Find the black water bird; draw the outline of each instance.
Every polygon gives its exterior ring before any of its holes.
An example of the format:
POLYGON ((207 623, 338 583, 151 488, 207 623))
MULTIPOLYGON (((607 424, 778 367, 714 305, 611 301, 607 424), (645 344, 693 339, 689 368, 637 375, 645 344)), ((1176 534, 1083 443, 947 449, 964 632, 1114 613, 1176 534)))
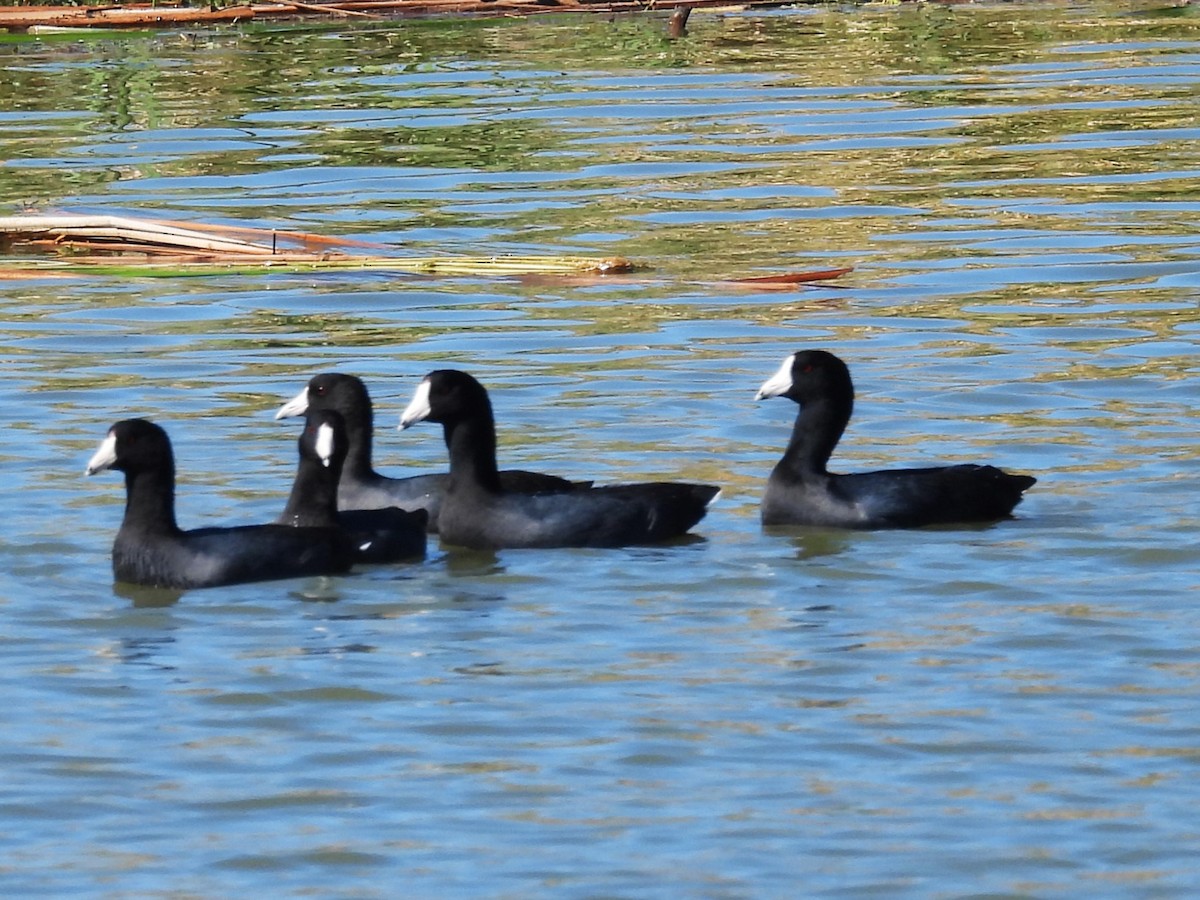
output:
POLYGON ((123 519, 112 548, 112 568, 117 581, 157 587, 188 589, 267 580, 341 573, 350 569, 357 550, 344 530, 330 527, 300 528, 272 524, 180 530, 175 516, 175 462, 170 440, 162 427, 143 419, 128 419, 114 424, 85 468, 87 476, 109 469, 125 473, 126 503, 123 519))
POLYGON ((338 486, 348 450, 348 440, 343 417, 337 411, 329 409, 308 409, 305 414, 305 425, 298 440, 300 462, 289 499, 277 523, 297 527, 340 528, 348 533, 357 549, 355 560, 362 563, 391 563, 423 557, 426 548, 427 512, 422 509, 410 511, 395 507, 338 511, 338 486))
MULTIPOLYGON (((372 461, 373 406, 365 384, 355 376, 339 373, 323 373, 313 377, 301 392, 277 411, 276 419, 303 414, 308 409, 331 409, 341 414, 345 423, 348 445, 348 451, 338 491, 338 503, 341 510, 371 509, 395 506, 409 510, 424 509, 428 514, 428 531, 437 533, 438 529, 439 508, 449 480, 446 473, 426 474, 397 478, 385 476, 375 471, 372 461)), ((507 470, 501 473, 501 482, 507 490, 529 492, 569 490, 581 485, 553 475, 516 470, 507 470)))
POLYGON ((700 521, 720 490, 715 486, 673 482, 660 482, 579 488, 569 491, 530 494, 507 489, 497 471, 495 422, 487 390, 473 376, 457 370, 432 371, 419 385, 399 424, 402 430, 424 419, 442 424, 450 459, 449 483, 440 508, 440 536, 444 543, 479 549, 527 547, 608 547, 659 542, 679 537, 700 521))
POLYGON ((832 474, 825 468, 853 412, 854 390, 849 371, 844 361, 824 350, 803 350, 788 357, 774 376, 762 385, 755 399, 783 396, 801 405, 786 452, 770 475, 760 508, 764 525, 794 524, 861 529, 908 528, 930 525, 993 521, 1007 517, 1037 479, 1028 475, 1009 474, 991 465, 966 465, 888 470, 851 474, 832 474))

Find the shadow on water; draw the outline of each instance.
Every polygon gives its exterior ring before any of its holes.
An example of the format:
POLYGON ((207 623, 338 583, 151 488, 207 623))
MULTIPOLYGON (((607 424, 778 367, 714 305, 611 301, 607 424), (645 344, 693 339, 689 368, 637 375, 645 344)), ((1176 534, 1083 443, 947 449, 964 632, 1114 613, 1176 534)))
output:
POLYGON ((442 558, 446 573, 452 577, 461 578, 471 578, 503 575, 507 570, 496 551, 473 550, 459 547, 447 547, 442 558))
POLYGON ((172 606, 178 603, 187 592, 179 589, 151 587, 122 582, 118 582, 113 585, 113 595, 129 601, 134 608, 141 609, 163 608, 172 606))
MULTIPOLYGON (((807 560, 840 555, 853 547, 857 540, 867 539, 875 532, 825 528, 797 525, 774 525, 762 527, 764 534, 788 539, 796 550, 795 559, 807 560)), ((929 525, 921 528, 911 529, 895 529, 910 534, 972 534, 989 532, 1002 527, 1005 523, 1014 521, 1015 517, 994 521, 929 525)))
POLYGON ((762 527, 764 534, 788 539, 795 549, 795 559, 805 560, 836 556, 846 552, 853 544, 854 532, 839 529, 817 528, 805 526, 774 525, 762 527))
MULTIPOLYGON (((144 609, 163 608, 176 605, 184 596, 218 592, 228 589, 220 587, 191 590, 140 585, 122 582, 113 584, 113 594, 130 602, 134 608, 144 609)), ((320 577, 305 581, 287 592, 287 597, 307 603, 336 603, 344 596, 339 583, 335 578, 320 577)), ((274 584, 268 581, 245 586, 238 586, 238 590, 274 584)))

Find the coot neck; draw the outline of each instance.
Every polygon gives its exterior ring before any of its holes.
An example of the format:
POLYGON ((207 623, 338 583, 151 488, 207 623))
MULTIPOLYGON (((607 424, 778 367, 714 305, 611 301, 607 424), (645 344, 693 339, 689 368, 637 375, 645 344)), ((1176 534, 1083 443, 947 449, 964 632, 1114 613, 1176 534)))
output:
POLYGON ((826 475, 828 462, 843 433, 852 413, 853 397, 824 397, 805 402, 798 413, 787 449, 780 464, 799 478, 826 475))
POLYGON ((364 480, 376 476, 372 464, 373 411, 368 400, 366 409, 343 413, 346 433, 347 453, 343 469, 344 473, 349 477, 356 480, 364 480))
POLYGON ((337 488, 340 469, 335 461, 327 469, 318 460, 302 458, 300 462, 290 496, 282 514, 277 521, 282 524, 300 527, 332 527, 337 525, 337 488))
POLYGON ((126 504, 122 530, 136 529, 155 534, 179 534, 174 508, 175 474, 173 460, 163 465, 141 471, 125 472, 126 504))
POLYGON ((501 491, 496 455, 496 437, 494 419, 489 401, 485 407, 475 411, 471 415, 444 423, 444 435, 450 458, 450 490, 459 486, 480 488, 497 494, 501 491))

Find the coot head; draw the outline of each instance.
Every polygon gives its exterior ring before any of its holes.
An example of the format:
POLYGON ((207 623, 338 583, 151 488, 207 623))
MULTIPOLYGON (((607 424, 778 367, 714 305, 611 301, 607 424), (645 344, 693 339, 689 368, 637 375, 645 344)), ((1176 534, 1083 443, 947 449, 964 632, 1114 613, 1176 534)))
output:
POLYGON ((823 350, 804 350, 794 353, 785 359, 776 374, 763 384, 756 395, 756 401, 779 396, 786 397, 802 405, 820 399, 831 400, 840 405, 847 405, 853 402, 853 385, 848 368, 842 360, 833 354, 823 350))
POLYGON ((364 383, 355 376, 335 372, 319 374, 311 378, 303 390, 279 409, 275 415, 276 419, 301 415, 310 409, 335 409, 344 416, 350 416, 357 413, 369 415, 371 408, 370 398, 364 383))
POLYGON ((89 476, 110 469, 127 473, 134 473, 171 463, 172 453, 170 441, 165 431, 159 426, 144 419, 130 419, 118 422, 111 427, 95 453, 88 462, 85 472, 89 476))
POLYGON ((403 430, 422 420, 445 424, 479 415, 491 416, 491 405, 485 388, 473 377, 465 372, 457 370, 435 370, 427 375, 418 386, 410 403, 401 416, 399 428, 403 430))

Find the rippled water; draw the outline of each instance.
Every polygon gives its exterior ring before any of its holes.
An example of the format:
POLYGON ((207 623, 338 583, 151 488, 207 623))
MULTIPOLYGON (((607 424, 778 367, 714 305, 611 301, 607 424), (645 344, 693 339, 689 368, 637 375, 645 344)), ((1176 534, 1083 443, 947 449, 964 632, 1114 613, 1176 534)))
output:
POLYGON ((1194 896, 1200 888, 1197 562, 1200 20, 1187 6, 1011 5, 694 15, 687 38, 670 42, 656 18, 261 28, 182 35, 11 40, 0 45, 0 204, 276 226, 398 242, 413 252, 626 254, 653 267, 644 277, 587 283, 347 274, 0 281, 5 493, 0 598, 4 717, 0 883, 6 895, 275 896, 1194 896), (116 476, 82 479, 83 464, 111 422, 136 413, 165 423, 177 444, 182 524, 269 520, 281 509, 292 473, 295 427, 271 416, 317 370, 357 372, 377 397, 379 466, 396 474, 445 464, 435 428, 391 429, 421 375, 447 364, 472 370, 493 389, 506 464, 606 480, 675 477, 720 482, 726 491, 689 545, 616 551, 451 552, 435 547, 422 565, 175 595, 111 585, 108 552, 123 500, 116 476), (888 533, 761 531, 756 504, 795 414, 791 403, 751 399, 789 351, 822 345, 851 361, 860 397, 839 461, 843 469, 984 459, 1040 478, 1015 519, 984 528, 888 533), (854 264, 837 285, 767 292, 733 289, 721 278, 854 264))

